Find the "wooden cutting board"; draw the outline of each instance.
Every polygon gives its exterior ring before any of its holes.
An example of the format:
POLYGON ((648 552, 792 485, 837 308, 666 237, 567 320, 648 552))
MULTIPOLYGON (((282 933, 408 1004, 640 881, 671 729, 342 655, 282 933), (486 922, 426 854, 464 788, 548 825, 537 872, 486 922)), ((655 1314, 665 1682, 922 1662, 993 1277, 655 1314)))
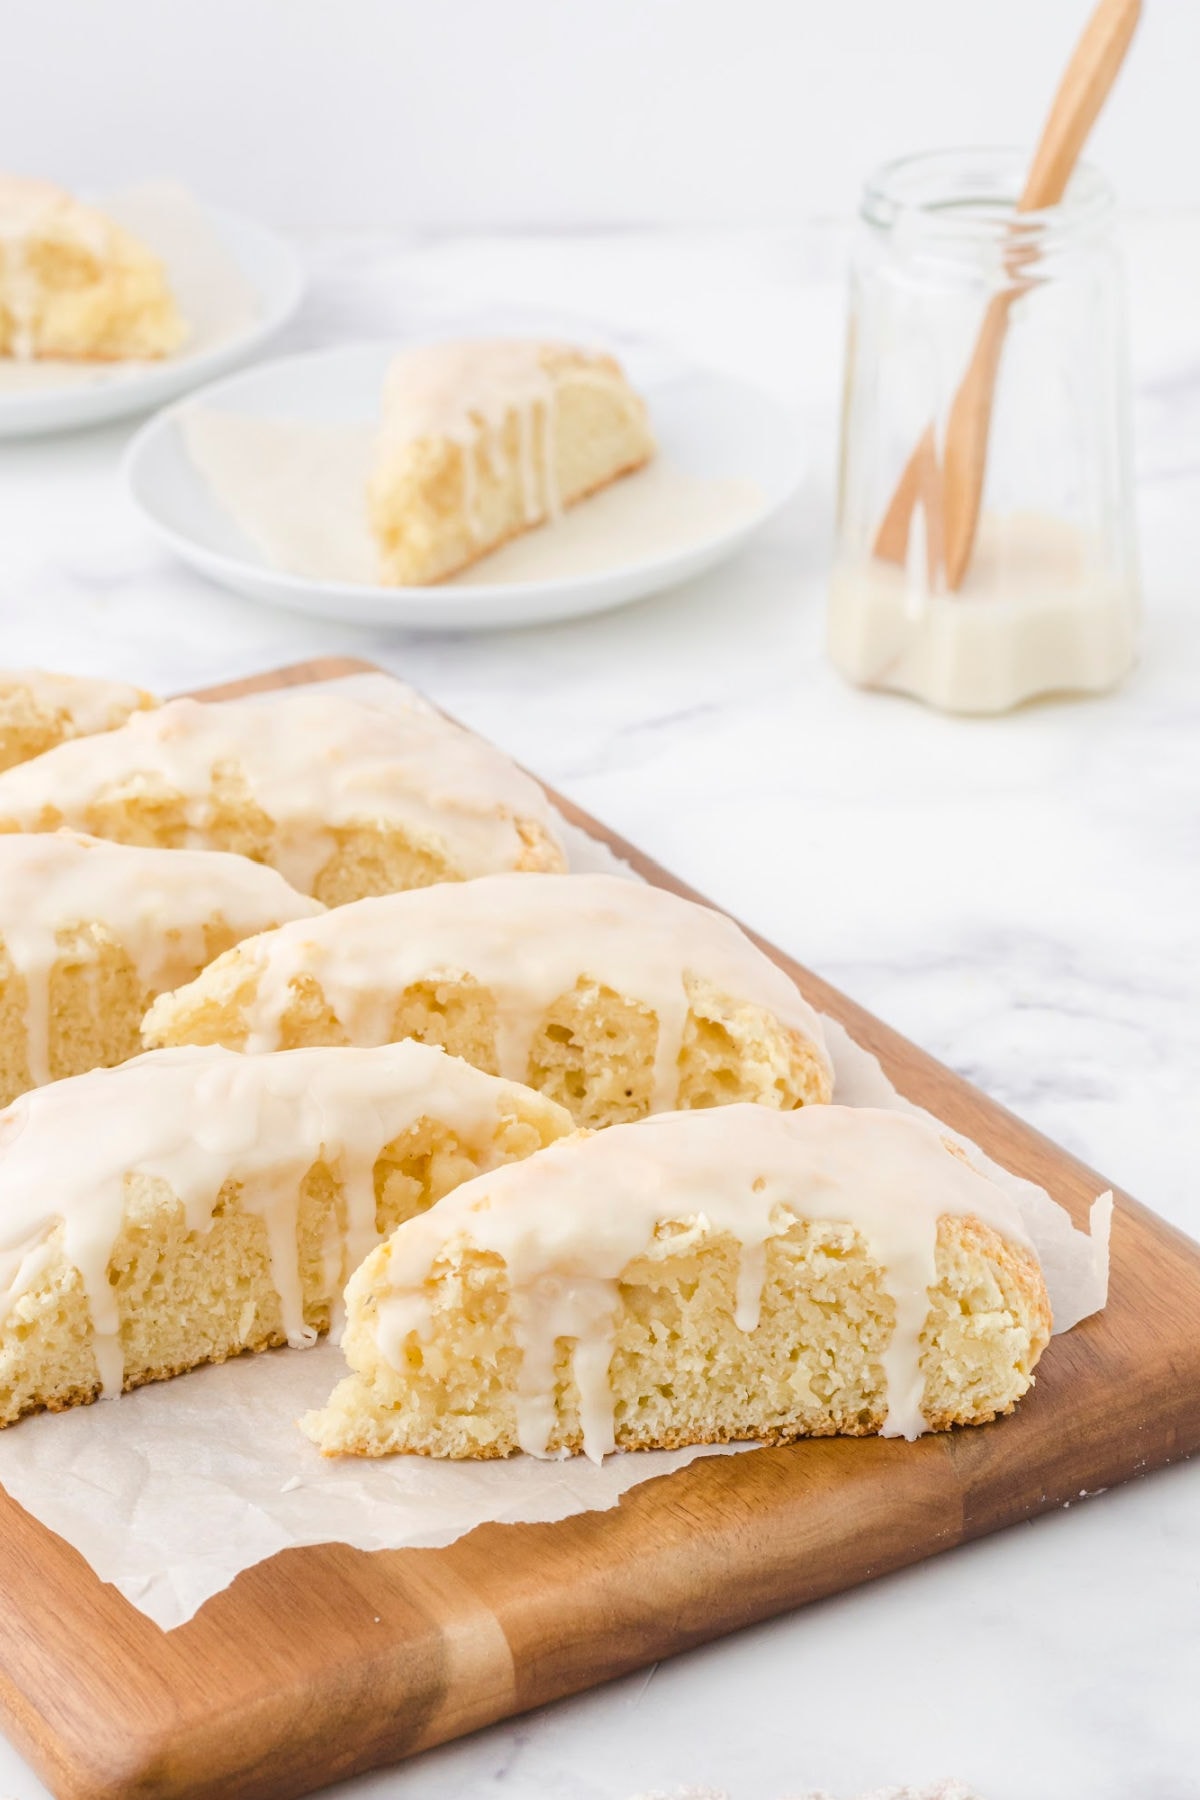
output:
MULTIPOLYGON (((247 1571, 184 1626, 165 1633, 97 1578, 81 1557, 0 1491, 0 1711, 6 1729, 56 1795, 72 1800, 181 1796, 279 1800, 410 1754, 902 1566, 1200 1449, 1200 1247, 1120 1194, 1114 1227, 1111 1296, 1107 1311, 1054 1341, 1040 1365, 1036 1389, 1008 1420, 917 1441, 827 1440, 704 1460, 630 1490, 616 1509, 542 1525, 487 1525, 447 1548, 366 1554, 338 1545, 287 1551, 247 1571)), ((1007 1167, 1044 1185, 1081 1223, 1103 1180, 776 949, 761 944, 810 998, 878 1056, 899 1089, 972 1138, 1007 1167)), ((285 670, 206 695, 214 698, 364 671, 369 664, 328 660, 285 670)), ((570 803, 552 796, 565 813, 662 887, 700 898, 570 803)))

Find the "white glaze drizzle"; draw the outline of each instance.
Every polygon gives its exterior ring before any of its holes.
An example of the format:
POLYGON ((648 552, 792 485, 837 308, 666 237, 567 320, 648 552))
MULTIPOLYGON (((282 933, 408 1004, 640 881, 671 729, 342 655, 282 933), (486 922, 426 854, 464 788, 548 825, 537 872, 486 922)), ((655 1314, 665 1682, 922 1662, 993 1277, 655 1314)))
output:
POLYGON ((90 923, 102 926, 130 956, 143 990, 156 995, 201 967, 206 960, 206 926, 223 925, 240 938, 289 920, 309 920, 324 910, 318 903, 293 891, 277 872, 236 855, 213 851, 175 851, 121 845, 68 832, 0 835, 0 944, 25 986, 26 1057, 30 1079, 36 1086, 49 1081, 49 989, 51 972, 63 953, 58 934, 90 923))
POLYGON ((463 509, 473 538, 481 537, 476 458, 481 455, 492 475, 502 474, 506 459, 504 435, 511 418, 516 417, 518 471, 526 524, 557 517, 563 509, 557 474, 556 414, 560 379, 625 387, 624 378, 611 358, 601 354, 526 339, 436 341, 407 348, 392 361, 386 380, 378 446, 380 463, 423 440, 446 438, 461 448, 464 473, 463 509), (539 417, 542 445, 540 477, 535 449, 539 417))
MULTIPOLYGON (((400 994, 411 984, 470 975, 495 997, 497 1067, 502 1075, 524 1082, 535 1036, 549 1006, 584 977, 651 1008, 658 1018, 653 1104, 656 1111, 675 1105, 689 1000, 687 977, 702 979, 722 996, 758 1006, 810 1041, 828 1066, 819 1018, 788 978, 726 916, 647 884, 613 876, 518 873, 355 902, 315 920, 299 921, 241 945, 238 960, 239 988, 250 970, 256 974, 252 995, 239 1010, 247 1025, 246 1051, 275 1050, 298 978, 313 976, 351 1043, 386 1043, 400 994)), ((174 1005, 212 993, 228 963, 157 1006, 147 1021, 149 1033, 168 1025, 174 1005)))
POLYGON ((914 1438, 924 1432, 920 1339, 936 1274, 936 1233, 942 1216, 978 1218, 1008 1240, 1032 1249, 1013 1200, 991 1180, 949 1151, 936 1128, 908 1115, 862 1108, 812 1107, 791 1113, 741 1105, 696 1112, 668 1113, 551 1146, 522 1164, 472 1180, 393 1234, 370 1289, 378 1307, 372 1324, 357 1314, 366 1272, 349 1290, 352 1319, 373 1334, 382 1359, 402 1369, 405 1340, 431 1332, 432 1266, 470 1245, 503 1258, 510 1286, 510 1312, 522 1359, 516 1398, 519 1444, 526 1452, 545 1456, 554 1423, 553 1372, 558 1340, 571 1341, 587 1454, 597 1460, 614 1447, 613 1405, 608 1380, 621 1271, 652 1247, 658 1227, 681 1226, 669 1245, 682 1249, 704 1234, 729 1234, 743 1246, 736 1324, 750 1332, 757 1324, 768 1242, 800 1219, 841 1221, 862 1235, 895 1306, 895 1325, 883 1361, 887 1387, 886 1435, 914 1438))
POLYGON ((333 828, 359 823, 401 827, 441 851, 458 874, 469 877, 516 864, 523 848, 516 821, 536 820, 553 840, 552 815, 542 790, 498 750, 422 705, 378 706, 343 694, 303 691, 217 703, 175 700, 151 712, 135 713, 120 729, 62 745, 0 774, 0 824, 36 830, 44 808, 53 806, 67 825, 86 830, 89 810, 101 796, 165 793, 184 797, 188 845, 208 846, 214 776, 224 767, 241 771, 252 799, 277 826, 270 861, 299 892, 309 891, 334 848, 333 828))
POLYGON ((314 1339, 302 1312, 297 1229, 301 1182, 315 1162, 326 1162, 343 1188, 347 1221, 338 1270, 340 1282, 377 1242, 373 1168, 381 1150, 421 1117, 434 1117, 465 1138, 484 1145, 516 1100, 567 1120, 556 1108, 431 1047, 409 1042, 376 1049, 308 1049, 250 1058, 217 1048, 186 1048, 149 1053, 111 1070, 100 1070, 28 1092, 0 1115, 0 1322, 53 1258, 52 1232, 62 1225, 62 1255, 83 1277, 106 1395, 120 1391, 122 1365, 117 1304, 107 1273, 122 1224, 129 1176, 161 1178, 183 1204, 189 1231, 206 1229, 223 1184, 238 1181, 242 1208, 263 1218, 269 1242, 272 1281, 280 1297, 288 1342, 301 1347, 314 1339))
POLYGON ((85 735, 106 731, 122 724, 131 713, 147 706, 150 698, 136 687, 120 682, 67 675, 35 669, 0 670, 0 713, 8 697, 26 693, 40 710, 66 719, 70 736, 85 735))

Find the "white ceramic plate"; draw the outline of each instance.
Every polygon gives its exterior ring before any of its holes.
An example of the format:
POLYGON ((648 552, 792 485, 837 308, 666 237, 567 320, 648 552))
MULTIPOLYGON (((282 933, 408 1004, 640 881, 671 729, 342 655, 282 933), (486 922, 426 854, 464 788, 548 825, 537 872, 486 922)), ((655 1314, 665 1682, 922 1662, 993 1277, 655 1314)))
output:
MULTIPOLYGON (((124 470, 130 495, 153 532, 186 562, 213 580, 252 599, 299 612, 371 624, 430 630, 469 630, 544 622, 608 610, 681 582, 730 556, 795 494, 804 473, 803 437, 785 407, 741 380, 696 368, 676 368, 669 374, 632 354, 623 358, 631 378, 648 401, 663 460, 670 466, 702 481, 753 483, 758 493, 736 520, 665 551, 636 558, 625 565, 536 580, 486 580, 487 560, 447 585, 397 588, 350 581, 313 579, 275 566, 222 505, 190 457, 180 421, 181 407, 173 407, 144 426, 127 449, 124 470)), ((259 365, 192 395, 186 404, 259 418, 299 420, 329 426, 363 425, 376 418, 386 367, 397 344, 358 344, 259 365)))
POLYGON ((31 436, 83 427, 157 408, 252 357, 277 333, 296 311, 304 294, 305 275, 298 255, 286 240, 236 214, 191 201, 204 216, 205 221, 253 294, 253 317, 244 325, 207 347, 153 363, 115 364, 83 372, 87 378, 58 385, 0 388, 0 438, 31 436))

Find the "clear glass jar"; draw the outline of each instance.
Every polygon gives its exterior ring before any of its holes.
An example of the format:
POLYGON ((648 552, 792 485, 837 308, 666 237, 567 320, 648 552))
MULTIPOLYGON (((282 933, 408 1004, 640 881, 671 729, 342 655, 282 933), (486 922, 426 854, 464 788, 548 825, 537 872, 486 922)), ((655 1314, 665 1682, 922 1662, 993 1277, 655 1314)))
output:
POLYGON ((834 664, 854 683, 906 692, 950 711, 999 712, 1041 692, 1102 691, 1117 683, 1134 661, 1140 607, 1133 516, 1123 280, 1113 236, 1112 192, 1095 170, 1080 166, 1061 205, 1038 214, 1015 211, 1028 157, 1015 151, 979 150, 928 154, 888 165, 866 187, 852 279, 842 422, 837 540, 830 598, 829 647, 834 664), (951 408, 986 325, 990 307, 999 343, 978 526, 962 583, 954 589, 945 563, 946 491, 942 462, 951 408), (913 508, 906 535, 883 525, 906 469, 913 508))

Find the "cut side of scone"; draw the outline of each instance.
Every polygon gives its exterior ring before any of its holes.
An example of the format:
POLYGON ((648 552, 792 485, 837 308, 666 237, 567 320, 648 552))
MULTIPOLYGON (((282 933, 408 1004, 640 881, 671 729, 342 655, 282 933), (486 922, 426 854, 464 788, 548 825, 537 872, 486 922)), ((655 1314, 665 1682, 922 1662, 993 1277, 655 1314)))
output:
POLYGON ((157 705, 153 696, 125 683, 32 670, 0 671, 0 772, 43 753, 66 740, 106 732, 123 724, 133 712, 157 705))
POLYGON ((129 1059, 141 1052, 140 1021, 152 998, 188 978, 241 939, 287 921, 309 920, 324 911, 318 902, 294 892, 276 871, 225 852, 147 849, 61 832, 0 836, 0 1107, 31 1087, 129 1059))
POLYGON ((161 358, 177 350, 187 337, 187 327, 179 312, 160 259, 104 213, 80 202, 50 182, 0 175, 0 354, 17 359, 53 358, 102 361, 161 358))
POLYGON ((411 1037, 441 1045, 479 1067, 530 1084, 570 1109, 579 1124, 596 1127, 629 1121, 653 1111, 753 1102, 785 1108, 831 1099, 832 1073, 819 1019, 784 973, 726 916, 650 885, 616 876, 510 874, 368 900, 242 942, 187 986, 158 1000, 145 1022, 146 1044, 217 1043, 251 1053, 318 1043, 374 1044, 411 1037))
POLYGON ((31 1091, 0 1115, 0 1425, 40 1409, 59 1410, 249 1350, 310 1343, 329 1325, 348 1273, 381 1237, 471 1176, 533 1152, 572 1128, 569 1115, 542 1098, 419 1044, 368 1049, 307 1050, 249 1059, 216 1048, 166 1051, 31 1091))
POLYGON ((61 826, 121 842, 160 847, 222 849, 276 868, 294 888, 331 906, 377 894, 508 869, 560 870, 566 862, 543 791, 500 752, 417 701, 380 705, 320 687, 210 704, 182 699, 131 717, 121 728, 91 740, 65 743, 0 775, 0 832, 55 830, 61 826))
POLYGON ((517 340, 424 343, 401 352, 388 371, 374 467, 368 485, 369 518, 379 551, 382 581, 398 585, 432 584, 466 567, 510 539, 557 516, 564 509, 647 463, 656 450, 645 407, 612 356, 559 344, 517 340))
POLYGON ((325 1452, 382 1455, 396 1450, 458 1458, 651 1448, 746 1439, 774 1442, 830 1434, 905 1436, 988 1420, 1010 1410, 1029 1386, 1052 1325, 1044 1280, 1012 1199, 920 1119, 893 1112, 820 1106, 790 1113, 743 1106, 662 1115, 555 1145, 522 1165, 469 1183, 372 1253, 349 1283, 344 1348, 352 1372, 301 1426, 325 1452))

